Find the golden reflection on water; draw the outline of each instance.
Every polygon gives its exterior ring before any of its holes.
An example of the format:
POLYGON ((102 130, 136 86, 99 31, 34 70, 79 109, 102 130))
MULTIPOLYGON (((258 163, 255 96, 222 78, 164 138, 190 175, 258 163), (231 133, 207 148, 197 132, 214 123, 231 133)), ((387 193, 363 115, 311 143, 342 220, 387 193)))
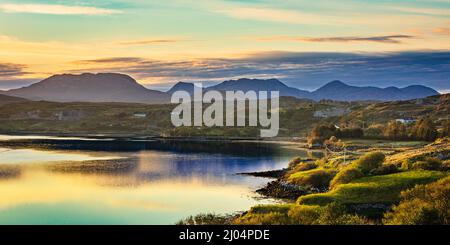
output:
MULTIPOLYGON (((54 166, 76 164, 74 161, 93 161, 101 166, 105 164, 114 164, 114 161, 102 161, 106 159, 115 159, 110 156, 91 156, 87 154, 50 152, 25 149, 0 153, 0 166, 13 166, 20 169, 20 174, 6 178, 0 178, 0 223, 3 223, 2 215, 7 215, 10 219, 14 219, 14 212, 31 212, 34 216, 12 220, 21 223, 34 223, 39 219, 44 220, 51 210, 45 212, 37 210, 34 205, 53 207, 64 204, 70 203, 88 210, 87 212, 99 212, 90 210, 109 210, 95 221, 102 223, 103 217, 106 224, 113 218, 123 223, 156 223, 161 224, 172 223, 186 216, 205 212, 228 213, 245 210, 249 207, 258 203, 272 203, 272 200, 256 200, 253 191, 242 178, 253 178, 210 174, 173 174, 177 171, 183 173, 183 158, 174 160, 174 155, 167 153, 144 152, 129 156, 135 166, 124 172, 97 172, 69 171, 65 172, 65 168, 55 170, 54 166), (68 158, 72 161, 64 164, 68 158), (126 214, 134 212, 135 216, 126 214)), ((61 211, 68 217, 68 223, 90 223, 78 217, 71 217, 71 210, 65 210, 61 211)), ((210 173, 209 169, 199 169, 210 173)), ((48 223, 61 222, 49 220, 48 223)))

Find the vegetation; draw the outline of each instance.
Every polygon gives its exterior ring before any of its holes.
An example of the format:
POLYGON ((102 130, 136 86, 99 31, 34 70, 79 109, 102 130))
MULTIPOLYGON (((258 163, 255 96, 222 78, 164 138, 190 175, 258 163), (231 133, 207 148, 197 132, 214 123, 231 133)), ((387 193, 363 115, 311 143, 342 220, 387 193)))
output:
POLYGON ((358 179, 364 177, 364 175, 359 169, 352 167, 348 168, 347 168, 341 171, 335 176, 331 182, 330 187, 332 189, 333 189, 339 185, 342 184, 346 184, 351 182, 356 179, 358 179))
POLYGON ((321 189, 328 189, 330 182, 336 174, 336 170, 325 169, 319 168, 321 169, 316 169, 305 171, 297 172, 295 173, 290 175, 288 179, 290 182, 298 185, 307 186, 314 188, 321 189))
POLYGON ((254 225, 266 225, 268 224, 287 225, 361 225, 371 224, 374 223, 365 218, 347 211, 345 207, 336 203, 332 203, 323 207, 319 206, 310 206, 304 205, 300 206, 296 205, 284 205, 279 208, 273 205, 269 206, 259 206, 256 210, 253 208, 247 213, 235 220, 235 224, 254 225))
POLYGON ((236 219, 233 223, 240 224, 292 224, 315 225, 378 224, 448 224, 450 215, 450 177, 446 167, 449 162, 450 152, 450 141, 447 137, 426 145, 415 143, 384 144, 384 142, 371 145, 375 148, 357 150, 348 153, 347 159, 353 159, 350 164, 343 165, 342 156, 338 154, 325 157, 318 161, 314 162, 299 158, 292 161, 288 171, 281 179, 295 185, 302 186, 316 186, 327 187, 327 182, 330 188, 316 189, 321 193, 309 193, 299 194, 296 204, 266 205, 255 207, 236 219), (311 165, 317 168, 307 170, 306 166, 311 165), (384 152, 379 151, 384 148, 384 152))
POLYGON ((402 200, 398 205, 394 206, 392 212, 386 213, 383 222, 384 224, 403 225, 420 225, 443 224, 447 225, 450 224, 450 176, 439 181, 426 185, 419 185, 411 189, 401 193, 402 200))
POLYGON ((374 169, 381 167, 383 162, 384 162, 385 156, 383 153, 379 152, 373 152, 365 155, 361 157, 353 163, 352 162, 352 167, 359 169, 362 173, 367 174, 374 169))

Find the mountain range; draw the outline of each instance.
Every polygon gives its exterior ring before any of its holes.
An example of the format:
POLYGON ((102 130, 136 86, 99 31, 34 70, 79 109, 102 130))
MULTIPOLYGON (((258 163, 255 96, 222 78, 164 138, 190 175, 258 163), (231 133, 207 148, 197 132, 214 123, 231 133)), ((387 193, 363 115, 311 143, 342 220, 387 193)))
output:
MULTIPOLYGON (((194 89, 194 84, 190 83, 180 82, 174 85, 171 89, 166 92, 148 89, 141 85, 128 75, 113 73, 101 73, 97 74, 87 73, 78 75, 66 74, 52 76, 39 82, 26 87, 4 91, 0 91, 0 94, 34 100, 43 100, 61 102, 116 102, 139 103, 158 104, 170 102, 170 95, 176 91, 183 90, 192 94, 194 89)), ((291 87, 276 79, 266 79, 268 80, 242 78, 242 79, 225 81, 216 85, 205 88, 204 90, 233 91, 239 90, 245 92, 252 90, 257 92, 262 91, 279 91, 281 96, 286 96, 305 99, 318 100, 326 99, 342 101, 358 101, 362 100, 385 101, 407 100, 411 99, 422 98, 439 94, 436 90, 422 85, 414 85, 403 88, 391 87, 386 88, 370 87, 360 87, 348 85, 340 81, 332 81, 312 92, 291 87)))
MULTIPOLYGON (((286 96, 305 99, 317 100, 327 99, 339 101, 361 101, 365 100, 382 101, 387 101, 406 100, 419 98, 423 98, 439 94, 436 90, 422 85, 414 85, 403 88, 391 87, 386 88, 370 87, 360 87, 348 85, 340 81, 333 81, 328 83, 316 90, 311 92, 290 87, 276 79, 269 79, 265 80, 244 78, 242 79, 225 81, 219 84, 205 88, 205 91, 211 90, 226 91, 234 91, 238 90, 246 92, 252 90, 257 92, 262 91, 279 91, 280 96, 286 96)), ((195 86, 191 83, 179 82, 172 87, 167 93, 171 94, 176 91, 183 90, 192 94, 195 86)))

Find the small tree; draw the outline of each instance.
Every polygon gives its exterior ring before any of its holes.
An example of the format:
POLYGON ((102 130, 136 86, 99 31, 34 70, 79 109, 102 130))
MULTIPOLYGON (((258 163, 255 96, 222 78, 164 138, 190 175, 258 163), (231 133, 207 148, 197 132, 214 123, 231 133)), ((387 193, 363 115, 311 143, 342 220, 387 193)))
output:
POLYGON ((411 137, 412 137, 419 140, 434 141, 436 138, 438 134, 436 129, 431 119, 427 118, 423 118, 416 122, 411 131, 411 137))
POLYGON ((408 135, 407 133, 407 129, 406 125, 400 122, 394 121, 390 121, 392 122, 389 122, 384 131, 384 136, 392 140, 399 140, 406 139, 408 135))

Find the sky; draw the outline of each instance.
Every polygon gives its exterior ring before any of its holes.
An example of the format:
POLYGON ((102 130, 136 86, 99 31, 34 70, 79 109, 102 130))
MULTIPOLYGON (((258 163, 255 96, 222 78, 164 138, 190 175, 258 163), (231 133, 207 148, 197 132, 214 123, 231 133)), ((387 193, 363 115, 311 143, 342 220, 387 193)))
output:
POLYGON ((442 92, 450 92, 450 0, 270 0, 96 0, 33 0, 0 0, 0 89, 11 89, 31 84, 54 74, 94 72, 117 72, 126 73, 148 88, 164 90, 179 81, 213 84, 229 79, 242 78, 277 78, 291 86, 308 90, 313 90, 332 80, 340 80, 356 86, 402 87, 414 84, 420 84, 430 86, 442 92))

